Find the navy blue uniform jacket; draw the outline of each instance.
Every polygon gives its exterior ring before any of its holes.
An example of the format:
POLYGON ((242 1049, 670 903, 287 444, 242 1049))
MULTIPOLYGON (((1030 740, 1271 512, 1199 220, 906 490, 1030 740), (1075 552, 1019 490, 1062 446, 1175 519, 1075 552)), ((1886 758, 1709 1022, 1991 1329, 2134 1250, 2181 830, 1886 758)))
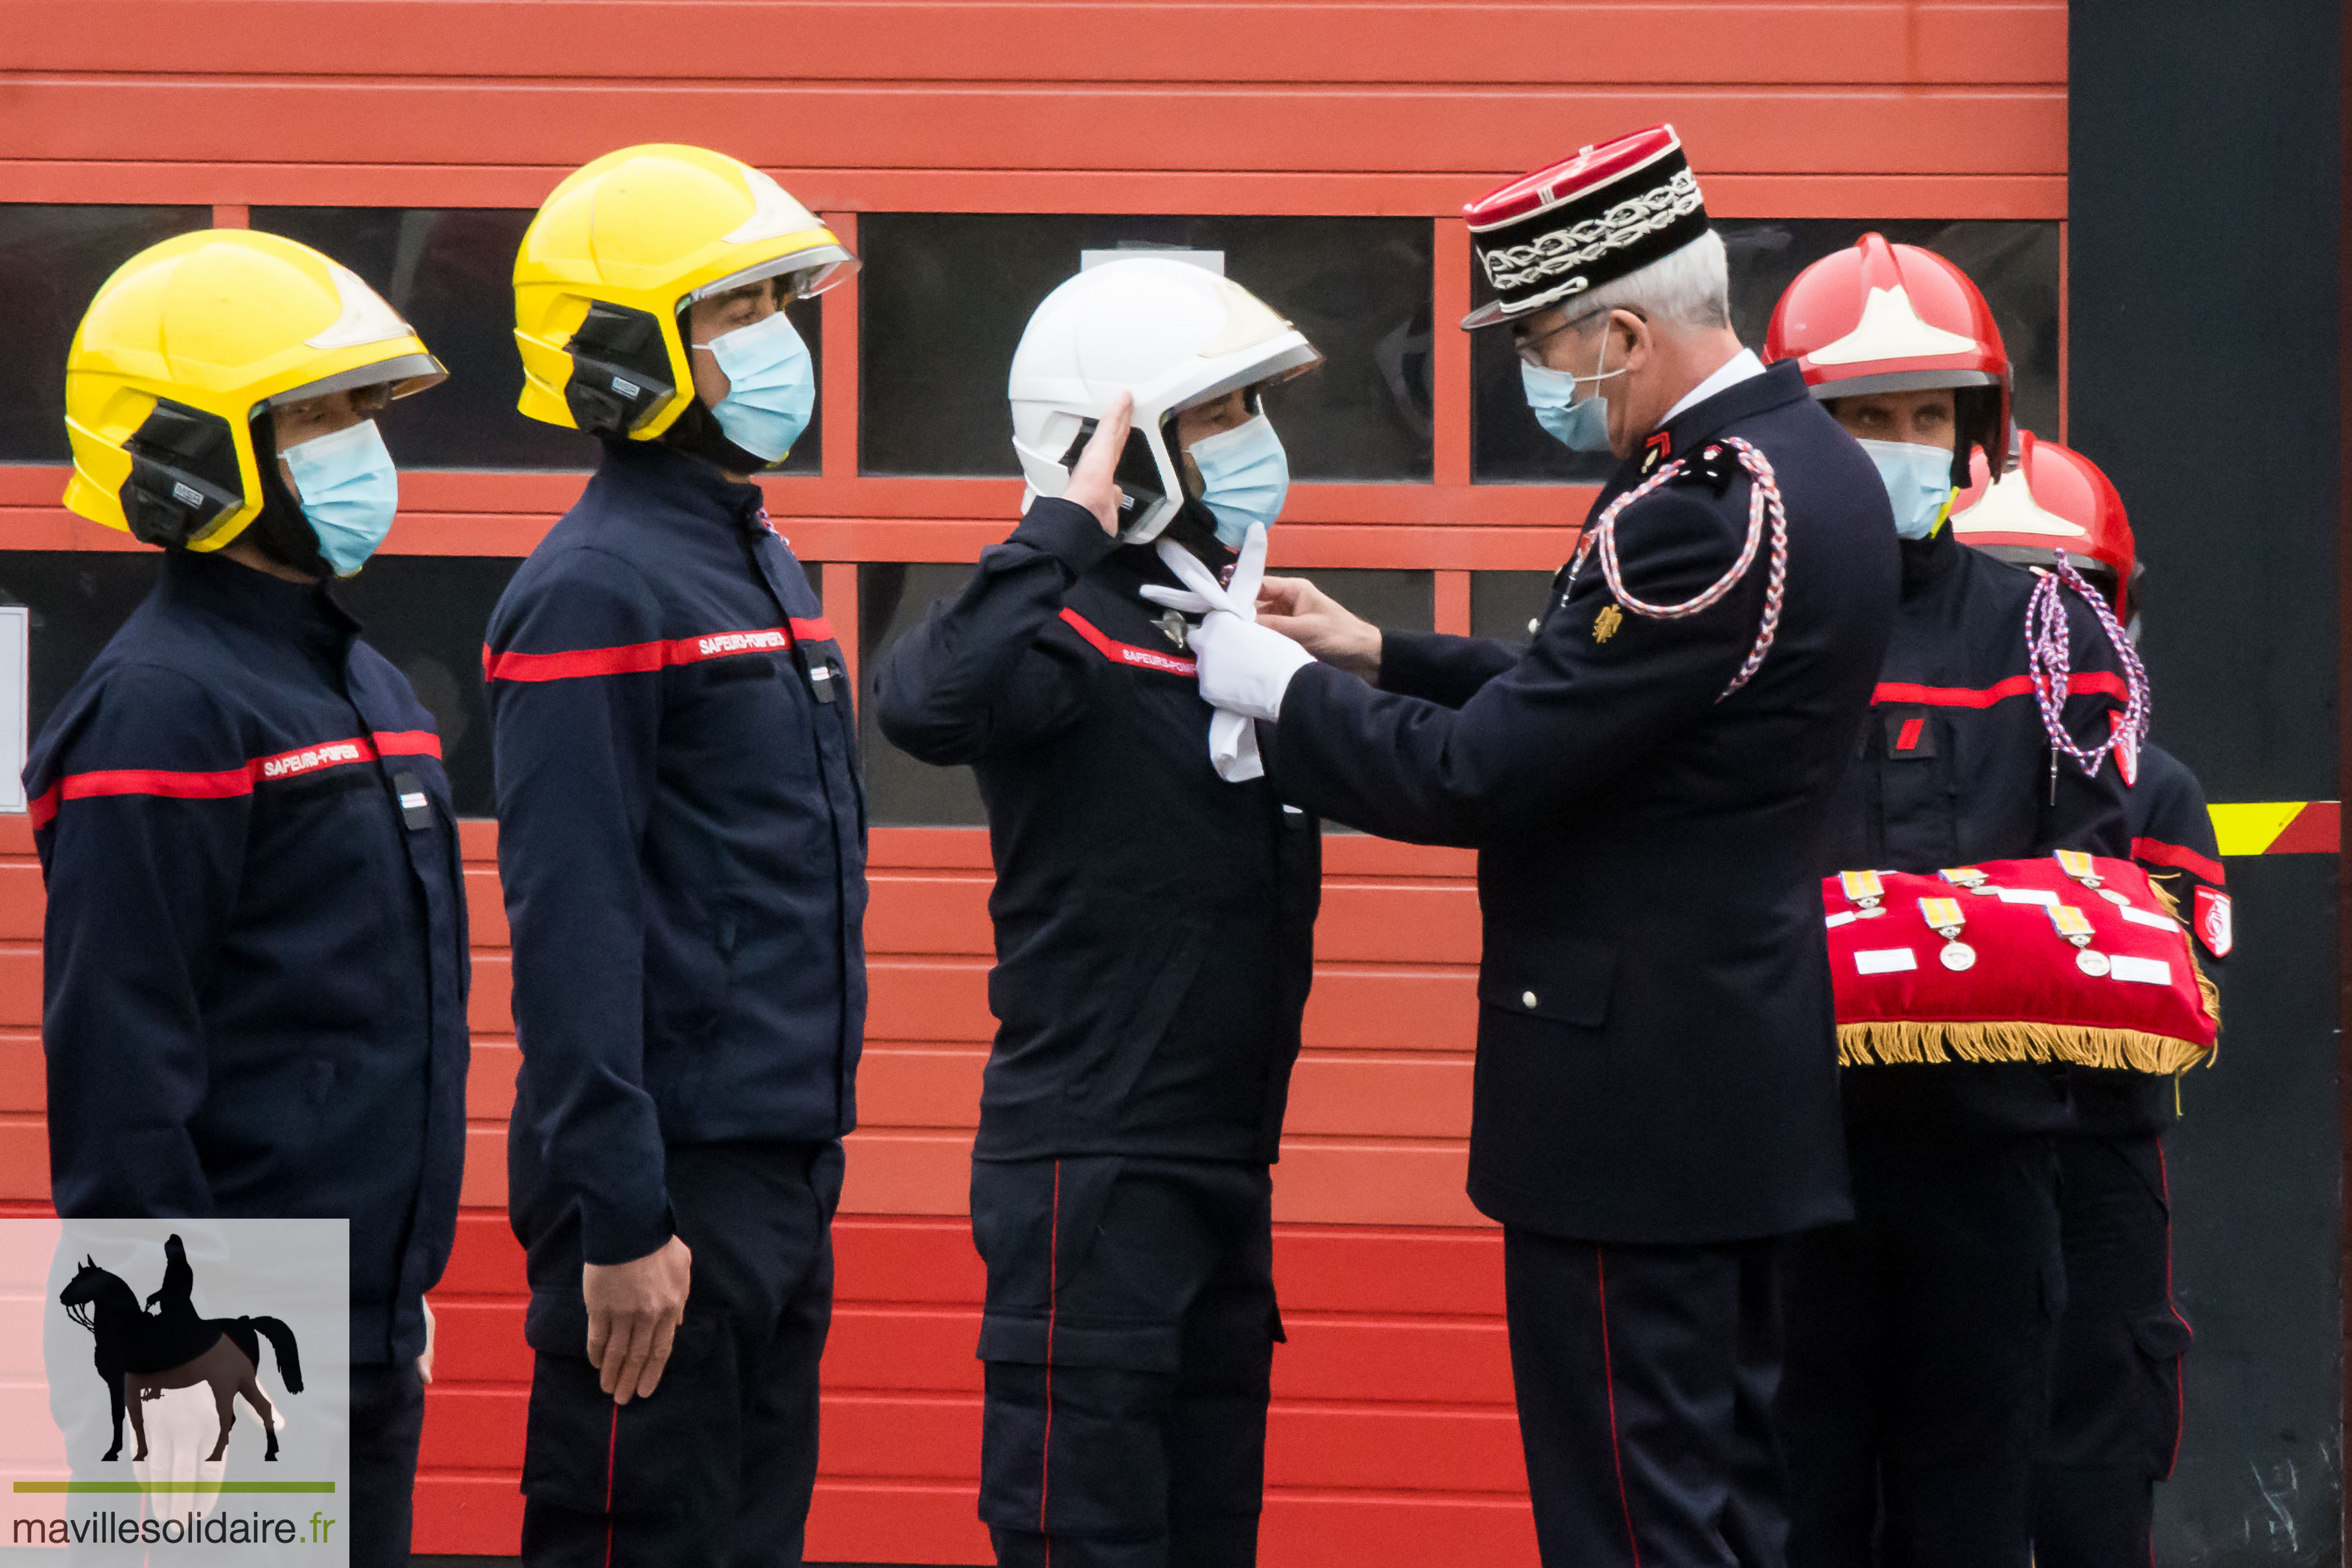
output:
MULTIPOLYGON (((1901 602, 1867 726, 1836 805, 1839 867, 1929 873, 1948 867, 2045 855, 2060 847, 2125 859, 2131 850, 2125 787, 2117 763, 2104 758, 2095 776, 2060 755, 2053 784, 2051 744, 2029 676, 2023 628, 2035 574, 1957 542, 1947 525, 1926 541, 1903 541, 1901 602)), ((2000 1134, 2063 1131, 2074 1124, 2067 1069, 2032 1064, 1954 1061, 1853 1067, 1845 1075, 1846 1113, 1852 1124, 2000 1134)), ((2063 721, 2079 746, 2105 739, 2127 694, 2115 651, 2093 612, 2072 590, 2064 591, 2072 666, 2063 721)))
POLYGON ((581 499, 521 566, 494 612, 484 654, 494 726, 500 866, 513 947, 515 1019, 523 1060, 510 1133, 510 1160, 530 1160, 577 1202, 585 1261, 608 1265, 649 1254, 671 1236, 664 1143, 818 1141, 850 1131, 864 1017, 865 816, 842 654, 804 572, 768 520, 758 488, 658 444, 613 442, 581 499))
MULTIPOLYGON (((2224 985, 2225 958, 2231 946, 2225 872, 2206 798, 2194 774, 2172 755, 2151 743, 2140 750, 2138 777, 2126 796, 2132 858, 2174 901, 2180 917, 2189 924, 2197 945, 2195 958, 2218 988, 2224 985)), ((2177 1117, 2176 1084, 2147 1074, 2076 1069, 2073 1076, 2077 1131, 2094 1136, 2124 1136, 2164 1132, 2177 1117)))
POLYGON ((44 1019, 53 1198, 64 1217, 348 1217, 353 1363, 383 1364, 417 1355, 425 1345, 421 1295, 438 1281, 453 1242, 464 1155, 468 967, 459 843, 434 722, 404 679, 322 590, 284 581, 215 555, 170 552, 159 583, 60 704, 35 744, 25 779, 47 887, 44 1019))
MULTIPOLYGON (((1746 579, 1706 612, 1671 622, 1619 612, 1594 560, 1551 603, 1530 647, 1439 635, 1385 634, 1379 691, 1328 665, 1300 670, 1260 743, 1283 797, 1383 836, 1477 846, 1485 937, 1468 1192, 1482 1211, 1507 1224, 1574 1239, 1626 1243, 1708 1243, 1790 1232, 1847 1215, 1832 1009, 1819 882, 1828 866, 1827 807, 1867 704, 1895 601, 1896 561, 1890 512, 1869 460, 1783 365, 1722 391, 1668 422, 1666 456, 1698 455, 1714 436, 1744 435, 1769 457, 1787 505, 1790 538, 1786 601, 1774 646, 1748 685, 1717 701, 1753 646, 1766 591, 1768 543, 1746 579)), ((1652 604, 1689 600, 1734 561, 1747 532, 1749 480, 1738 470, 1722 492, 1693 475, 1631 505, 1618 523, 1627 591, 1652 604)), ((1644 476, 1638 455, 1614 475, 1594 512, 1644 476)))
POLYGON ((1311 975, 1312 931, 1320 894, 1318 823, 1284 806, 1266 781, 1223 782, 1208 758, 1209 706, 1199 697, 1192 658, 1161 630, 1162 612, 1137 594, 1146 581, 1177 586, 1150 548, 1118 548, 1086 508, 1051 497, 1037 501, 1009 539, 984 551, 967 588, 895 643, 875 680, 879 723, 894 743, 927 762, 973 764, 988 814, 996 881, 990 901, 998 957, 988 989, 999 1027, 984 1078, 976 1158, 1008 1160, 1097 1153, 1269 1162, 1274 1160, 1311 975))

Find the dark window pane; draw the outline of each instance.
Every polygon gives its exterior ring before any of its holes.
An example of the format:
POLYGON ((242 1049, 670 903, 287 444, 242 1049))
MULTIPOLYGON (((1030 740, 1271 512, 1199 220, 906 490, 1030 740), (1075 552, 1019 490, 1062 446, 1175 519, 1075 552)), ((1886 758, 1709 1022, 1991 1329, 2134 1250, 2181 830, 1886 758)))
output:
MULTIPOLYGON (((1804 267, 1875 231, 1892 241, 1932 249, 1955 263, 1976 282, 1992 308, 2011 361, 2017 421, 2038 434, 2056 435, 2058 409, 2058 225, 2050 221, 1718 220, 1728 255, 1733 324, 1743 342, 1760 350, 1772 309, 1787 287, 1804 267)), ((1527 408, 1507 328, 1474 333, 1474 474, 1485 482, 1601 482, 1616 466, 1609 454, 1576 455, 1545 434, 1527 408)), ((1481 304, 1492 295, 1474 270, 1474 298, 1481 304)))
POLYGON ((29 693, 28 736, 37 737, 58 704, 155 583, 160 569, 161 552, 143 550, 133 552, 89 551, 0 551, 0 596, 29 607, 29 693))
POLYGON ((115 269, 142 249, 174 235, 209 226, 210 208, 0 204, 0 319, 6 321, 7 355, 0 370, 0 462, 63 463, 71 460, 64 423, 64 371, 71 339, 96 292, 115 269))
MULTIPOLYGON (((489 816, 494 809, 488 722, 480 667, 482 635, 491 609, 520 561, 503 558, 442 558, 378 557, 356 578, 337 583, 331 591, 364 625, 365 639, 404 673, 436 722, 457 810, 464 816, 489 816)), ((37 736, 60 700, 156 582, 161 552, 0 552, 0 595, 31 607, 30 730, 37 736)))
POLYGON ((1429 570, 1360 569, 1319 569, 1299 572, 1360 617, 1381 628, 1406 631, 1433 631, 1433 573, 1429 570))
MULTIPOLYGON (((388 446, 403 466, 424 468, 583 469, 595 466, 598 444, 589 437, 524 417, 516 408, 523 372, 514 337, 512 269, 531 212, 502 209, 254 208, 251 225, 309 244, 351 268, 383 294, 451 372, 448 382, 388 409, 379 420, 388 446)), ((795 301, 789 314, 822 367, 817 300, 795 301)), ((814 418, 781 471, 814 473, 821 447, 814 418)))
POLYGON ((1328 357, 1320 368, 1268 393, 1266 402, 1298 479, 1426 481, 1431 476, 1430 351, 1433 229, 1425 220, 1391 218, 1098 216, 1012 214, 866 214, 861 218, 861 471, 876 475, 1017 476, 1004 385, 1013 353, 1034 306, 1080 267, 1082 251, 1137 244, 1222 251, 1226 274, 1288 318, 1328 357))
POLYGON ((1551 597, 1555 573, 1539 571, 1475 571, 1471 574, 1471 634, 1524 643, 1532 642, 1534 631, 1551 597))
POLYGON ((900 634, 920 624, 933 601, 958 594, 974 569, 967 563, 866 563, 857 567, 861 653, 860 738, 869 819, 874 826, 984 826, 985 814, 971 770, 967 767, 940 768, 919 761, 897 748, 883 737, 875 717, 873 678, 885 652, 900 634))
POLYGON ((493 608, 521 560, 504 557, 379 556, 357 576, 334 585, 334 596, 362 623, 364 638, 404 674, 436 722, 457 810, 461 816, 489 817, 495 810, 490 726, 481 662, 484 634, 493 608))

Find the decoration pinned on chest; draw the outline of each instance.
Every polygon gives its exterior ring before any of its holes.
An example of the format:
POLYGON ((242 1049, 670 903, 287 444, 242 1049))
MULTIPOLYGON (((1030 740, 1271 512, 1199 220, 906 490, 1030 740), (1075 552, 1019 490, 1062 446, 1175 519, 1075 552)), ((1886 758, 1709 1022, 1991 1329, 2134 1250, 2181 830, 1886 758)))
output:
MULTIPOLYGON (((1160 560, 1187 586, 1184 591, 1148 583, 1138 590, 1141 596, 1169 612, 1154 622, 1181 647, 1185 647, 1190 629, 1185 615, 1204 615, 1214 610, 1225 610, 1244 622, 1255 622, 1258 592, 1265 564, 1267 532, 1264 524, 1251 524, 1227 582, 1221 584, 1209 569, 1177 542, 1162 534, 1155 547, 1160 560)), ((1209 734, 1211 760, 1221 779, 1243 783, 1264 775, 1254 722, 1243 715, 1218 709, 1212 713, 1209 734)))

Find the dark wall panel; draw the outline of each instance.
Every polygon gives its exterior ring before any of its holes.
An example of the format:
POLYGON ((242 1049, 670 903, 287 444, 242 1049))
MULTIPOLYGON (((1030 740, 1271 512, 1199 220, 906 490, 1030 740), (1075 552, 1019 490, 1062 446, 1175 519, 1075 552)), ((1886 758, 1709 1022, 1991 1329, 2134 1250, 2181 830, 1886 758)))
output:
MULTIPOLYGON (((2070 437, 2119 486, 2149 566, 2146 652, 2157 692, 2156 733, 2223 802, 2337 797, 2341 54, 2341 9, 2325 0, 2215 6, 2207 0, 2075 0, 2070 37, 2070 437)), ((2187 1082, 2187 1119, 2173 1137, 2177 1292, 2199 1335, 2187 1369, 2187 1433, 2176 1478, 2159 1494, 2158 1560, 2168 1564, 2340 1563, 2339 1017, 2335 861, 2232 861, 2241 935, 2218 1068, 2187 1082)))

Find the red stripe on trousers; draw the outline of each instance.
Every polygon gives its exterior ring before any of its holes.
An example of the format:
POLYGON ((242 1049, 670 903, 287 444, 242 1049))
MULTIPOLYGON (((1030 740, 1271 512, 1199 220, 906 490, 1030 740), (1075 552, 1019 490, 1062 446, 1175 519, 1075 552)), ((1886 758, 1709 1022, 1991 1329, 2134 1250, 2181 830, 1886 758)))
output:
POLYGON ((1612 1453, 1633 1568, 1640 1568, 1641 1560, 1631 1513, 1630 1497, 1625 1485, 1614 1398, 1613 1370, 1609 1339, 1605 1281, 1605 1254, 1597 1245, 1595 1250, 1597 1292, 1600 1303, 1600 1322, 1604 1366, 1604 1387, 1607 1395, 1612 1453))
POLYGON ((1049 1253, 1049 1298, 1047 1340, 1045 1366, 1045 1410, 1041 1454, 1041 1482, 1039 1531, 1045 1538, 1045 1563, 1050 1568, 1053 1540, 1047 1529, 1047 1504, 1050 1479, 1050 1441, 1054 1406, 1052 1390, 1055 1343, 1055 1331, 1058 1302, 1059 1186, 1062 1163, 1057 1159, 1055 1166, 1049 1253))
POLYGON ((620 1406, 616 1401, 614 1408, 608 1450, 607 1493, 605 1506, 607 1520, 607 1543, 605 1568, 611 1568, 614 1547, 614 1527, 613 1510, 616 1468, 618 1416, 620 1406))
MULTIPOLYGON (((2173 1302, 2173 1270, 2169 1206, 2168 1170, 2160 1139, 2156 1145, 2159 1166, 2159 1188, 2166 1206, 2166 1295, 2168 1310, 2193 1337, 2193 1330, 2180 1315, 2173 1302)), ((2185 1354, 2176 1362, 2176 1434, 2174 1447, 2164 1476, 2157 1479, 2168 1480, 2177 1465, 2185 1423, 2185 1354)))

